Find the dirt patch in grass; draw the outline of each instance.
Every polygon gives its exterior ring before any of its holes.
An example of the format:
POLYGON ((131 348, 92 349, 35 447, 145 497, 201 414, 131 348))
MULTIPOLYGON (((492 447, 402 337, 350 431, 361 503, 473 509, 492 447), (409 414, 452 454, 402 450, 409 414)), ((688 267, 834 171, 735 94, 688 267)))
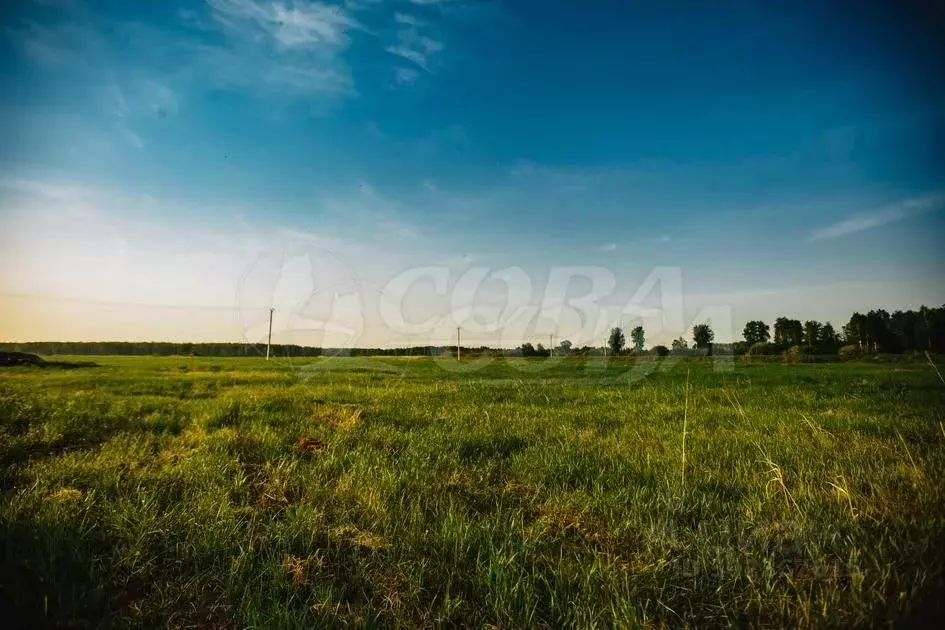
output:
POLYGON ((344 524, 332 528, 330 532, 330 538, 335 541, 355 547, 364 550, 377 550, 382 549, 386 546, 384 540, 378 535, 371 532, 362 530, 352 524, 344 524))
POLYGON ((312 455, 320 454, 327 448, 327 444, 323 441, 312 437, 300 437, 293 447, 295 451, 306 453, 312 455))

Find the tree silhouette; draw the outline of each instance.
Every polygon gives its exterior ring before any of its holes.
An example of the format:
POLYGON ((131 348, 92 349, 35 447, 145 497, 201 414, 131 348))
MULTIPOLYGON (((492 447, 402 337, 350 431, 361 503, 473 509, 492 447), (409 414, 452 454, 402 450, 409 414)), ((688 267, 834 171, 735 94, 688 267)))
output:
POLYGON ((749 347, 757 343, 770 341, 770 327, 761 320, 753 320, 746 323, 743 332, 743 336, 746 343, 749 347))
POLYGON ((642 352, 644 348, 645 339, 645 335, 643 327, 639 325, 632 329, 631 334, 631 338, 634 346, 634 350, 638 353, 642 352))
POLYGON ((820 331, 819 344, 823 352, 835 352, 840 344, 840 338, 830 322, 825 322, 820 331))
POLYGON ((774 342, 781 345, 790 346, 801 345, 803 337, 803 325, 799 320, 780 317, 775 321, 774 330, 774 342))
POLYGON ((804 325, 804 341, 807 346, 809 351, 819 343, 822 327, 820 323, 814 320, 807 320, 804 325))
POLYGON ((693 339, 696 347, 702 349, 706 349, 710 347, 714 338, 714 333, 709 324, 704 323, 702 324, 698 324, 693 327, 693 339))
POLYGON ((624 348, 626 341, 625 335, 619 327, 616 327, 611 330, 608 341, 608 345, 613 355, 619 354, 624 348))
POLYGON ((843 331, 846 343, 863 347, 867 344, 866 333, 866 316, 858 312, 854 312, 851 316, 847 324, 843 326, 843 331))

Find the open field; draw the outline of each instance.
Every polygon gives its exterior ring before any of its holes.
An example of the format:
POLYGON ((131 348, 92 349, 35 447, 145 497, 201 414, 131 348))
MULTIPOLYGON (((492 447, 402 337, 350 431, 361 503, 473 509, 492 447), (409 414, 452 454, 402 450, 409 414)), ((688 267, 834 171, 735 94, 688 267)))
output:
POLYGON ((752 625, 769 627, 919 625, 941 617, 945 562, 945 386, 928 363, 741 364, 719 373, 705 360, 687 360, 631 384, 620 378, 628 365, 497 363, 464 373, 445 369, 433 359, 263 361, 259 359, 95 358, 100 366, 73 369, 18 367, 0 371, 0 606, 29 626, 307 627, 464 625, 474 627, 752 625))

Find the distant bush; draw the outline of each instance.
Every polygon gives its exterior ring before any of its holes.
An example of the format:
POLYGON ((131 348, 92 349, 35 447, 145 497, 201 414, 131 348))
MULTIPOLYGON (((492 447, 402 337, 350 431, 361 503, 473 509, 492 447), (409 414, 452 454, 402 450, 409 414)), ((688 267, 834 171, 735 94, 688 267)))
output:
POLYGON ((783 355, 783 360, 786 362, 800 362, 806 360, 807 356, 807 352, 805 347, 799 345, 795 345, 786 350, 783 355))
POLYGON ((748 353, 750 355, 775 355, 779 353, 780 349, 778 345, 767 342, 756 342, 749 348, 748 353))
POLYGON ((852 344, 850 345, 846 345, 841 347, 838 352, 839 356, 848 357, 857 356, 861 353, 859 345, 852 344))
POLYGON ((667 357, 670 353, 670 349, 663 345, 658 345, 653 348, 653 352, 660 357, 667 357))

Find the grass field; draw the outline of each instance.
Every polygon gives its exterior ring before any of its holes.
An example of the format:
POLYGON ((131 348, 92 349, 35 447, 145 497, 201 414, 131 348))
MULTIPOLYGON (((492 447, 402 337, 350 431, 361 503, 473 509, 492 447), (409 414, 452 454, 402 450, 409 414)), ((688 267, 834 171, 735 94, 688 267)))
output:
POLYGON ((626 364, 496 362, 480 369, 450 370, 430 359, 264 361, 260 359, 96 358, 100 366, 75 369, 10 368, 0 372, 0 606, 30 627, 333 627, 337 626, 654 627, 753 625, 762 627, 920 625, 941 617, 945 562, 945 386, 928 363, 740 364, 719 373, 705 360, 689 359, 630 384, 626 364))

